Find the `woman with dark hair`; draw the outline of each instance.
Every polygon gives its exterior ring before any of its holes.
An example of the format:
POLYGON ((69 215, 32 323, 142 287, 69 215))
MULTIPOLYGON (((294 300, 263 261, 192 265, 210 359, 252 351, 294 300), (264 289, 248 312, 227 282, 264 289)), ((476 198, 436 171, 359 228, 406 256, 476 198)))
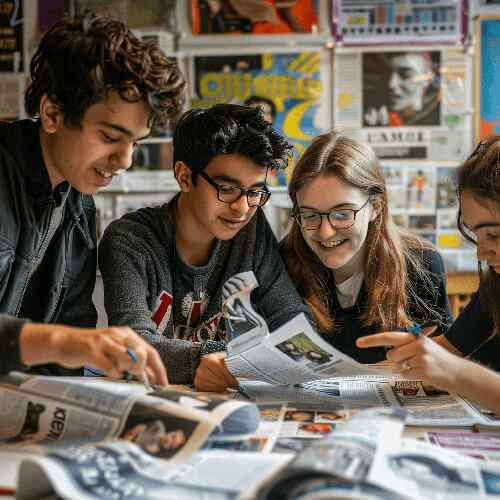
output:
POLYGON ((485 367, 459 356, 483 352, 475 358, 484 362, 492 362, 498 368, 499 352, 497 343, 500 321, 500 224, 500 135, 494 135, 483 140, 469 157, 455 172, 456 191, 460 201, 460 209, 458 215, 458 226, 463 235, 476 244, 480 276, 479 289, 451 327, 436 343, 420 335, 406 334, 391 332, 371 336, 358 341, 358 347, 394 346, 387 354, 387 359, 398 364, 403 371, 405 378, 418 379, 450 392, 458 392, 493 411, 500 413, 500 375, 485 367))
POLYGON ((446 294, 445 273, 442 259, 429 242, 400 230, 393 222, 388 210, 385 180, 378 160, 370 147, 351 138, 334 132, 329 132, 316 137, 300 158, 293 172, 289 188, 289 194, 294 206, 292 215, 294 219, 290 231, 281 246, 282 255, 289 273, 302 298, 313 310, 319 333, 334 346, 360 362, 375 363, 385 359, 385 349, 363 351, 355 345, 358 338, 373 333, 397 329, 405 329, 432 319, 441 321, 437 333, 443 333, 452 318, 446 294))

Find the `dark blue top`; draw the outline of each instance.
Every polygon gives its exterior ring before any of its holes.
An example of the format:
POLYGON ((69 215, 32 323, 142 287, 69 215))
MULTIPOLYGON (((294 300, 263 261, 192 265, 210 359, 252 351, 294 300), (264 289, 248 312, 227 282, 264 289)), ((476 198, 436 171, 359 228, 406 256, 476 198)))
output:
MULTIPOLYGON (((367 295, 364 283, 354 306, 343 309, 340 305, 337 297, 335 285, 332 277, 328 285, 330 309, 335 321, 334 331, 322 335, 326 340, 335 347, 361 363, 375 363, 386 359, 386 350, 381 347, 359 349, 355 343, 358 338, 383 331, 378 323, 368 326, 364 326, 361 319, 365 307, 367 295)), ((426 268, 431 272, 432 291, 420 275, 409 271, 410 279, 414 284, 419 297, 409 297, 409 307, 407 313, 410 319, 414 322, 420 324, 433 319, 440 319, 441 324, 436 330, 434 335, 442 334, 453 320, 446 292, 446 277, 443 262, 439 253, 431 250, 425 250, 420 252, 426 268), (441 316, 431 315, 418 301, 423 301, 441 316)))
POLYGON ((497 336, 490 340, 494 328, 493 321, 491 314, 483 308, 480 302, 479 293, 477 292, 471 295, 470 301, 445 334, 450 343, 459 350, 462 354, 491 368, 500 371, 500 343, 497 336))

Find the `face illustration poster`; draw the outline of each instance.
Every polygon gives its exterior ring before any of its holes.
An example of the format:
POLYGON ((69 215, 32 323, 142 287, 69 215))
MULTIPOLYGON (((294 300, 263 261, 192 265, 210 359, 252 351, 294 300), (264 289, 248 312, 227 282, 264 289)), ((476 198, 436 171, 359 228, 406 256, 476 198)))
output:
POLYGON ((342 48, 337 50, 334 57, 333 79, 334 99, 334 122, 336 126, 358 135, 359 139, 370 144, 381 159, 407 159, 447 161, 458 158, 470 149, 470 131, 472 122, 468 109, 469 82, 468 71, 472 61, 463 49, 454 47, 407 47, 403 50, 386 47, 382 48, 342 48))

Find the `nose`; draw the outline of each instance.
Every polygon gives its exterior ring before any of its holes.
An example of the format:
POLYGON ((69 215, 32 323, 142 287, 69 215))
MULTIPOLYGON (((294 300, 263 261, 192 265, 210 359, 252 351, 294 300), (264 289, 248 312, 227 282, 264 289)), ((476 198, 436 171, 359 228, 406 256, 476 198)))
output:
POLYGON ((327 216, 323 215, 321 218, 321 224, 319 228, 318 229, 319 236, 320 236, 322 240, 326 240, 336 233, 337 232, 336 228, 333 227, 329 221, 327 216))
POLYGON ((132 159, 135 148, 135 143, 126 143, 128 144, 119 145, 112 155, 111 160, 112 165, 120 169, 128 169, 132 164, 132 159))
POLYGON ((234 202, 230 204, 232 210, 236 211, 237 212, 242 215, 246 214, 252 207, 249 207, 246 194, 242 194, 242 195, 239 199, 234 202))
POLYGON ((400 84, 400 79, 399 75, 395 72, 392 72, 389 79, 389 87, 391 90, 395 90, 399 88, 400 84))

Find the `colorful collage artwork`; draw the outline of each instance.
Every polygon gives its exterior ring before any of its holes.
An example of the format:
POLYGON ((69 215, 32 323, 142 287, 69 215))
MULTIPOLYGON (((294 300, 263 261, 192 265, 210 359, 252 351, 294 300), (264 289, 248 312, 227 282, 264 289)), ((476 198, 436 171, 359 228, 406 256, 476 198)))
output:
MULTIPOLYGON (((210 107, 217 103, 246 104, 250 98, 254 104, 263 106, 268 118, 279 132, 285 136, 294 147, 295 159, 303 151, 313 137, 321 132, 323 127, 318 118, 321 99, 325 97, 324 88, 320 71, 321 55, 320 51, 305 51, 307 52, 249 54, 236 56, 204 56, 194 57, 191 84, 192 90, 190 107, 210 107)), ((285 185, 287 178, 278 178, 275 183, 285 185)))

